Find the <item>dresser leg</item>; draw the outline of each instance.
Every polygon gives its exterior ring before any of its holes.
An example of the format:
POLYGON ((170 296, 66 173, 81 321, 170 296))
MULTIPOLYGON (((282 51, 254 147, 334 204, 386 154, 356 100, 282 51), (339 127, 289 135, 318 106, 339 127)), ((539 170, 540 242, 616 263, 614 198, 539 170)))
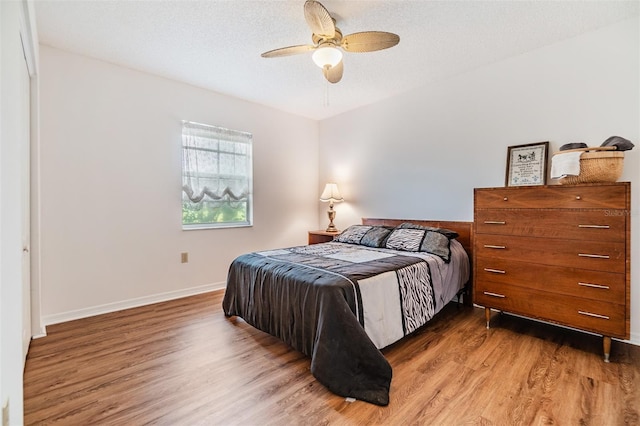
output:
POLYGON ((611 337, 605 336, 603 336, 603 343, 604 361, 605 363, 609 363, 610 352, 611 346, 611 337))
POLYGON ((490 328, 490 324, 491 312, 490 308, 485 308, 485 312, 486 328, 488 329, 490 328))

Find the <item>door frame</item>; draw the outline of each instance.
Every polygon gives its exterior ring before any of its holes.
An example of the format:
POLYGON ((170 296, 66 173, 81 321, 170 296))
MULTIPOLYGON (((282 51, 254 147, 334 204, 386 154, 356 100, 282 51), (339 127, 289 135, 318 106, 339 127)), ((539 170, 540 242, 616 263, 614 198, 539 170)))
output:
POLYGON ((39 105, 39 48, 36 21, 33 0, 21 0, 22 7, 19 27, 20 35, 24 54, 30 79, 30 207, 30 240, 29 249, 30 253, 31 309, 31 334, 33 338, 46 336, 46 329, 42 322, 41 305, 41 272, 40 239, 41 220, 40 211, 40 168, 39 105))

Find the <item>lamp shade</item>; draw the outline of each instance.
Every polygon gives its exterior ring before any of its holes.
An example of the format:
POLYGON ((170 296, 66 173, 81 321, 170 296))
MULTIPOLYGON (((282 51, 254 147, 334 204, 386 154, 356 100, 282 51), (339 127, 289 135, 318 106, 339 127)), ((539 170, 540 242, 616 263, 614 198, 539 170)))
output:
POLYGON ((339 202, 344 200, 340 193, 338 189, 337 184, 333 183, 327 183, 320 197, 320 201, 327 202, 339 202))
POLYGON ((320 47, 313 53, 312 58, 314 62, 318 67, 323 68, 327 66, 332 67, 336 66, 342 59, 342 52, 338 49, 334 47, 330 46, 320 47))

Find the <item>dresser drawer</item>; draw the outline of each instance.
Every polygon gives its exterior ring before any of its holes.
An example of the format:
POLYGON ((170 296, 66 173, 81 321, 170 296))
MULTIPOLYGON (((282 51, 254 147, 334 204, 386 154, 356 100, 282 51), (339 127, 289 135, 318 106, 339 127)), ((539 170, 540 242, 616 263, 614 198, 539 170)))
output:
POLYGON ((614 215, 612 211, 600 210, 566 210, 562 211, 545 209, 522 209, 518 210, 486 209, 484 210, 476 210, 475 219, 476 233, 483 234, 517 235, 524 236, 585 240, 612 241, 625 241, 626 231, 626 217, 622 215, 614 215))
POLYGON ((475 265, 476 271, 475 281, 488 281, 548 292, 621 304, 625 304, 625 274, 589 270, 576 268, 533 264, 526 262, 492 258, 476 257, 475 265))
POLYGON ((475 253, 477 257, 522 261, 534 264, 541 264, 618 273, 626 273, 626 251, 624 242, 591 241, 577 241, 567 240, 485 234, 476 234, 475 239, 475 253))
POLYGON ((530 187, 492 188, 474 189, 474 201, 476 209, 497 208, 550 208, 591 209, 596 208, 625 210, 628 204, 627 196, 629 187, 629 183, 619 183, 615 184, 583 185, 562 185, 530 187))
POLYGON ((579 298, 533 290, 524 289, 520 287, 497 283, 482 281, 478 281, 476 286, 474 302, 480 305, 501 310, 561 324, 614 337, 627 338, 625 312, 625 306, 607 302, 579 298))

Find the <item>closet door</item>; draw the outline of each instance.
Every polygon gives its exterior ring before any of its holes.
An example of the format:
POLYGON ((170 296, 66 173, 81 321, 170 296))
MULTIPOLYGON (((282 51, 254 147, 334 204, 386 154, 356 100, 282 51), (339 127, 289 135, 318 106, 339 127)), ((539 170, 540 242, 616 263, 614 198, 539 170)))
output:
POLYGON ((31 267, 30 256, 30 77, 25 57, 24 48, 20 42, 18 54, 22 56, 16 59, 20 62, 19 83, 19 97, 17 101, 18 115, 18 128, 20 156, 20 171, 21 175, 20 186, 21 197, 22 267, 22 313, 23 319, 22 330, 23 356, 25 361, 32 335, 31 330, 31 276, 30 271, 31 267))

